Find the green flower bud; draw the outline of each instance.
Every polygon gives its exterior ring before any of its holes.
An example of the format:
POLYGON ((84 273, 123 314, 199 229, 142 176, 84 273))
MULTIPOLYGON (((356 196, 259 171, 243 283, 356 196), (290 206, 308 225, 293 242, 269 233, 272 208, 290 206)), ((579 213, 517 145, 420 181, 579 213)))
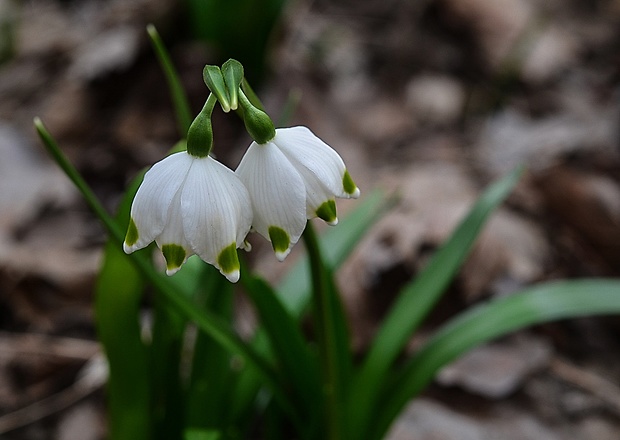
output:
POLYGON ((213 133, 211 121, 211 115, 214 107, 217 100, 214 94, 210 94, 203 108, 193 121, 189 128, 187 138, 187 153, 196 157, 205 157, 209 155, 213 145, 213 133))
POLYGON ((246 129, 255 142, 259 144, 264 144, 272 140, 276 136, 275 127, 269 116, 264 112, 253 106, 245 95, 242 90, 239 90, 239 103, 243 114, 243 118, 246 129))

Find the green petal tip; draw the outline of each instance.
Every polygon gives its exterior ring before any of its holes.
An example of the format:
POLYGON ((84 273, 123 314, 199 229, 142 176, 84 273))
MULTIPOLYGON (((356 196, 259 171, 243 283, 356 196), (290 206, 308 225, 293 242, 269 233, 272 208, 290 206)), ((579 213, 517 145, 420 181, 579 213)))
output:
POLYGON ((268 230, 270 241, 271 239, 272 246, 279 261, 283 261, 290 252, 290 237, 288 233, 283 229, 279 227, 275 226, 270 226, 268 230))
POLYGON ((217 258, 217 265, 220 271, 229 281, 234 283, 238 281, 240 276, 240 264, 236 248, 236 243, 232 243, 221 251, 217 258))
POLYGON ((326 222, 330 225, 337 225, 338 221, 336 210, 336 205, 335 200, 332 199, 325 202, 318 207, 316 211, 316 216, 320 218, 326 222))
POLYGON ((161 249, 163 254, 166 261, 166 275, 172 275, 177 272, 185 261, 187 256, 185 249, 181 246, 176 244, 167 244, 163 245, 161 249))

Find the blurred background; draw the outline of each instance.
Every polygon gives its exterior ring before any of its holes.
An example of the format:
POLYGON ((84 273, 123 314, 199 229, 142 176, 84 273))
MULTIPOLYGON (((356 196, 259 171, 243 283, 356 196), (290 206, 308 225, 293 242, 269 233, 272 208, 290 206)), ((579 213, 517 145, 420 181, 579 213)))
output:
MULTIPOLYGON (((542 280, 620 275, 620 0, 0 0, 0 439, 105 439, 105 370, 93 325, 92 295, 106 234, 68 181, 44 153, 32 127, 32 118, 39 115, 111 213, 129 181, 143 168, 162 158, 180 137, 164 77, 147 37, 146 24, 154 23, 170 51, 196 113, 209 93, 202 80, 202 66, 236 58, 245 65, 247 77, 276 121, 291 102, 297 103, 290 124, 305 124, 341 154, 363 194, 378 188, 401 195, 395 207, 372 228, 339 274, 358 352, 362 352, 398 287, 413 276, 456 225, 485 185, 523 162, 528 171, 506 205, 493 217, 463 270, 421 332, 411 342, 411 350, 441 321, 468 306, 542 280)), ((462 440, 617 439, 620 429, 620 321, 616 318, 586 319, 540 326, 478 349, 444 370, 423 397, 413 402, 392 431, 390 439, 457 439, 462 440)), ((234 170, 250 140, 237 118, 214 111, 216 156, 234 170)), ((277 263, 264 240, 252 238, 251 264, 268 279, 277 280, 289 265, 277 263)), ((355 201, 339 201, 341 217, 355 201)))

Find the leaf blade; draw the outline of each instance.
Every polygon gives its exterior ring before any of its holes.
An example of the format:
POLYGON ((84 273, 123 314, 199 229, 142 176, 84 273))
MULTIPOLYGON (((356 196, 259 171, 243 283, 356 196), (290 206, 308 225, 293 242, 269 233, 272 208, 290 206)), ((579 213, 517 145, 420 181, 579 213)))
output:
POLYGON ((511 173, 489 187, 481 196, 448 240, 435 254, 423 272, 404 288, 392 306, 373 341, 366 357, 352 384, 348 401, 348 424, 353 431, 349 434, 351 438, 363 438, 363 433, 367 431, 373 409, 381 405, 378 400, 383 381, 391 366, 412 334, 438 300, 468 255, 481 229, 491 213, 507 196, 522 174, 522 168, 516 168, 511 173))
POLYGON ((597 315, 620 314, 620 280, 589 279, 581 280, 551 282, 532 287, 506 297, 500 298, 465 311, 442 327, 405 366, 390 389, 385 394, 391 397, 384 401, 385 405, 377 412, 369 439, 380 439, 396 416, 412 396, 416 395, 429 383, 440 368, 475 346, 522 328, 537 324, 563 319, 597 315))

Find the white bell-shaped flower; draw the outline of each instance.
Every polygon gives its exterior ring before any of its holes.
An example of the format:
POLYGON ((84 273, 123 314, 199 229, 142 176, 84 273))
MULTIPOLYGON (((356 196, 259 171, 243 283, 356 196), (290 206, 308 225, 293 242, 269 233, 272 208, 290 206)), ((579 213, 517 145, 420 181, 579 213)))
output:
POLYGON ((341 157, 306 127, 296 127, 276 129, 274 138, 263 144, 253 142, 245 154, 235 172, 249 191, 253 212, 252 228, 271 242, 277 257, 281 261, 288 255, 292 247, 299 239, 306 225, 307 219, 318 217, 334 226, 338 221, 336 213, 335 197, 348 198, 357 198, 360 192, 350 176, 341 157))
POLYGON ((209 156, 197 157, 183 151, 171 155, 157 163, 146 173, 133 201, 129 226, 123 247, 126 254, 142 248, 155 241, 166 259, 166 274, 173 275, 190 256, 195 254, 208 263, 213 265, 233 283, 239 279, 240 266, 236 248, 245 247, 245 238, 252 223, 252 210, 248 191, 233 171, 209 156))

